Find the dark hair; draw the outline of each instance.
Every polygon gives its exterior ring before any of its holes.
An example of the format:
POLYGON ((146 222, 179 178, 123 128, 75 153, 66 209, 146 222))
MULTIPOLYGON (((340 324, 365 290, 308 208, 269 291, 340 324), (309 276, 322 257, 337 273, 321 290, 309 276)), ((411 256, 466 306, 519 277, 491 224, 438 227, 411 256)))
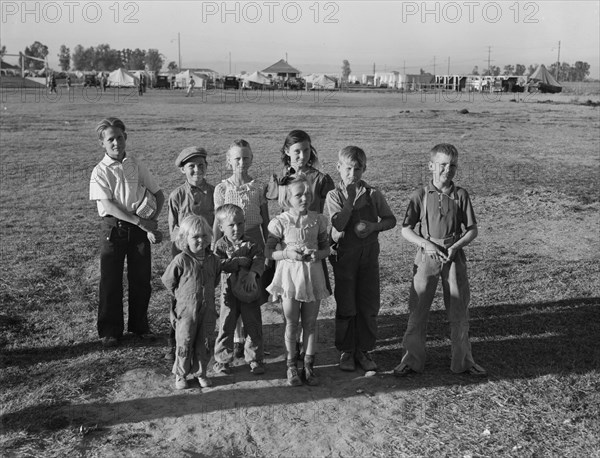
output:
POLYGON ((290 158, 286 153, 292 145, 306 141, 310 144, 311 154, 307 164, 312 167, 317 168, 319 163, 316 149, 312 145, 310 137, 305 131, 299 130, 293 130, 288 134, 280 151, 281 153, 281 159, 282 163, 286 166, 290 166, 290 158))
POLYGON ((437 153, 441 153, 447 155, 452 159, 458 159, 458 152, 455 146, 446 143, 442 143, 436 145, 431 149, 429 154, 431 160, 437 153))
POLYGON ((103 140, 103 133, 106 129, 110 127, 114 127, 118 128, 124 132, 126 129, 124 123, 118 118, 114 117, 110 117, 102 120, 96 127, 96 131, 100 140, 103 140))

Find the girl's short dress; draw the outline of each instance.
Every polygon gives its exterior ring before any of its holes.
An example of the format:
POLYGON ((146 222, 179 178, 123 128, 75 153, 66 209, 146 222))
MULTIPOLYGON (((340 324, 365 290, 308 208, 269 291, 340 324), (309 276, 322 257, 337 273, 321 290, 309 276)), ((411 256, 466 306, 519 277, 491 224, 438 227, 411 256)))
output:
MULTIPOLYGON (((281 297, 287 299, 294 299, 301 302, 311 302, 323 299, 330 295, 326 282, 321 262, 305 262, 285 259, 276 263, 276 269, 272 283, 266 288, 269 293, 276 297, 281 297)), ((268 227, 269 233, 267 244, 273 250, 279 243, 282 250, 288 247, 297 247, 313 250, 326 248, 328 243, 327 230, 327 219, 324 215, 314 212, 310 212, 306 215, 295 216, 288 212, 284 212, 271 220, 268 227)))

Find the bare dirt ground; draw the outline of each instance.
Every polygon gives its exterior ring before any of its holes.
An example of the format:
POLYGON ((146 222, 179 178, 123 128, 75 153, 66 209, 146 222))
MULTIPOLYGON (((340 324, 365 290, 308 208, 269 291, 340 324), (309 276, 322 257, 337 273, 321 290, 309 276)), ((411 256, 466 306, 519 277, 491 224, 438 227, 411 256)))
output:
POLYGON ((456 103, 436 94, 359 94, 309 95, 299 100, 232 100, 232 93, 188 101, 160 91, 132 104, 63 102, 55 123, 44 118, 54 107, 46 103, 6 103, 2 121, 4 174, 2 183, 3 263, 14 258, 23 267, 2 270, 14 283, 41 264, 46 275, 63 268, 66 277, 58 282, 62 303, 52 307, 57 317, 36 321, 23 311, 35 293, 20 295, 6 286, 6 312, 24 316, 19 328, 7 322, 3 331, 2 382, 7 391, 2 398, 2 442, 6 456, 299 456, 483 456, 592 455, 600 453, 598 436, 593 434, 597 419, 599 350, 590 338, 598 318, 600 259, 598 177, 598 108, 578 105, 568 96, 538 96, 464 99, 456 103), (214 377, 215 387, 175 391, 169 364, 165 361, 167 293, 157 280, 170 259, 167 243, 154 249, 155 283, 149 318, 158 338, 141 342, 129 336, 118 349, 101 349, 94 332, 97 273, 94 208, 86 199, 88 172, 101 155, 93 137, 94 124, 104 115, 118 115, 131 125, 129 143, 142 153, 168 193, 182 180, 172 163, 178 151, 191 144, 203 145, 211 152, 209 182, 216 183, 224 176, 223 153, 233 138, 248 138, 255 152, 254 174, 263 179, 278 168, 278 149, 289 129, 302 128, 310 133, 319 152, 323 169, 335 178, 336 150, 350 143, 365 147, 369 160, 365 179, 382 189, 400 222, 410 191, 426 181, 425 152, 438 142, 455 143, 461 153, 457 182, 469 189, 479 222, 479 239, 467 249, 472 287, 471 333, 475 358, 490 371, 490 378, 479 380, 449 373, 449 330, 439 297, 432 310, 426 373, 400 380, 390 373, 401 357, 401 337, 407 322, 406 303, 414 248, 403 242, 398 228, 381 235, 382 306, 378 344, 373 356, 381 368, 376 374, 340 372, 333 342, 334 301, 323 301, 319 320, 318 387, 286 387, 281 310, 275 305, 265 307, 263 315, 268 372, 255 376, 238 360, 232 375, 214 377), (57 155, 63 165, 77 163, 63 189, 53 191, 53 183, 35 168, 38 179, 15 180, 12 173, 16 155, 29 148, 57 155), (56 240, 39 243, 37 256, 28 256, 23 243, 41 235, 39 225, 56 240), (66 197, 67 209, 53 203, 52 197, 40 204, 39 192, 66 197), (20 227, 20 237, 9 231, 20 227))

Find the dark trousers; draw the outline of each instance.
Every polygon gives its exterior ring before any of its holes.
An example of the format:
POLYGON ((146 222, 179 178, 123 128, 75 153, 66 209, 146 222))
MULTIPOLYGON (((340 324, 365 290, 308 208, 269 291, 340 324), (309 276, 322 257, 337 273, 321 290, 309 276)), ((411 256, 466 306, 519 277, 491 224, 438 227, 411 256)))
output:
POLYGON ((334 273, 335 284, 334 293, 336 304, 335 333, 335 345, 338 350, 344 352, 370 351, 375 347, 377 335, 377 318, 380 308, 379 243, 375 241, 366 245, 339 249, 337 255, 330 258, 334 273))
POLYGON ((128 295, 128 331, 138 334, 149 333, 147 311, 151 293, 151 253, 150 244, 146 232, 134 225, 116 219, 112 217, 104 217, 102 223, 102 232, 100 262, 100 284, 99 288, 98 331, 100 337, 121 337, 124 331, 123 304, 123 275, 125 258, 127 259, 128 295))

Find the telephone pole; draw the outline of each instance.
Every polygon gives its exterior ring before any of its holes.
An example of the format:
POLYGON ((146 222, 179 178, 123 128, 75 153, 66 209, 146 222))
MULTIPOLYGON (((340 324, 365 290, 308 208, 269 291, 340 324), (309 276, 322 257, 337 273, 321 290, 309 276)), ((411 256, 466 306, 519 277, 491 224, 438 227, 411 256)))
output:
POLYGON ((488 74, 491 75, 491 46, 488 46, 488 74))
POLYGON ((560 59, 560 51, 561 41, 559 41, 558 44, 558 55, 557 59, 556 76, 555 75, 557 82, 559 77, 560 59))
POLYGON ((433 74, 435 77, 436 71, 436 56, 434 56, 433 61, 433 74))
POLYGON ((450 57, 448 57, 448 67, 447 74, 450 75, 450 57))

